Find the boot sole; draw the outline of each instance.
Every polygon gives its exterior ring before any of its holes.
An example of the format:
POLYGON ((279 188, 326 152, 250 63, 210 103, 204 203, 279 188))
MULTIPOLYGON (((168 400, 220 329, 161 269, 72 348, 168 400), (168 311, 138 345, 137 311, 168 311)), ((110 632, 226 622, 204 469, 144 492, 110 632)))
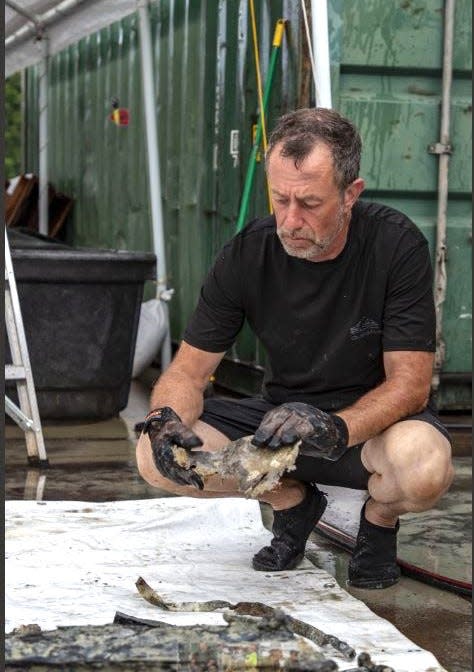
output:
POLYGON ((254 559, 252 561, 252 566, 254 570, 259 571, 275 572, 292 570, 301 563, 304 558, 304 553, 300 553, 293 559, 283 568, 277 568, 273 566, 267 565, 260 563, 254 559))
POLYGON ((399 582, 400 577, 393 577, 395 578, 381 580, 365 579, 355 580, 347 579, 347 585, 352 587, 371 590, 384 589, 392 586, 399 582))

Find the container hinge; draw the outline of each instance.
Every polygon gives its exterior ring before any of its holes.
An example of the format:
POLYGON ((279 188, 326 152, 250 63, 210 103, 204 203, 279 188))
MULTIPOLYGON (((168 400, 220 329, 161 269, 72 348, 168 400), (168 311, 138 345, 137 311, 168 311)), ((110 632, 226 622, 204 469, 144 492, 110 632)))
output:
POLYGON ((230 130, 230 154, 233 159, 233 167, 237 167, 239 164, 239 136, 240 134, 238 129, 230 130))
POLYGON ((437 142, 429 145, 428 148, 428 153, 433 154, 440 155, 447 154, 449 155, 453 153, 453 149, 450 143, 445 144, 437 142))

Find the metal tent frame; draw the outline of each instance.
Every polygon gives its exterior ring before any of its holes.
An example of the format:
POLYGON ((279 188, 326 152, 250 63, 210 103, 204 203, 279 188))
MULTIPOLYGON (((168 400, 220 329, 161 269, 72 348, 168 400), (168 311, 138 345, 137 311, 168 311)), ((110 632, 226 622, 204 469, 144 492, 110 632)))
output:
POLYGON ((164 372, 171 360, 171 346, 168 307, 173 291, 167 287, 167 272, 165 251, 158 141, 155 108, 155 92, 151 35, 148 0, 5 0, 5 77, 37 63, 40 67, 39 88, 39 232, 48 235, 48 57, 86 36, 136 11, 139 19, 142 81, 147 142, 148 179, 151 210, 153 247, 157 258, 157 297, 162 303, 165 318, 166 333, 161 349, 161 367, 164 372))

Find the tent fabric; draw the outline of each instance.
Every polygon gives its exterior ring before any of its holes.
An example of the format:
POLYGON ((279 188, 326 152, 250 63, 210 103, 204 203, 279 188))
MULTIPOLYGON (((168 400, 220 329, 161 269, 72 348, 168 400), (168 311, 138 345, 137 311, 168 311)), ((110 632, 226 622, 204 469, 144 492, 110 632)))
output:
POLYGON ((137 7, 137 0, 16 0, 9 5, 7 0, 5 6, 5 73, 6 77, 39 62, 43 56, 42 40, 38 38, 38 24, 41 24, 43 36, 48 39, 49 55, 54 54, 85 37, 136 11, 137 7), (23 14, 12 7, 16 7, 37 18, 37 26, 23 14))

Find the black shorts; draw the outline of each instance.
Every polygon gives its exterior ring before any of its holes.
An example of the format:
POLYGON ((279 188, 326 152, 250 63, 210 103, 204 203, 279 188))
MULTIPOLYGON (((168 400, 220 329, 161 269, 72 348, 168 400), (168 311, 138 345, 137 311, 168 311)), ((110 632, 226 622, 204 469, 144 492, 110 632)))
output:
MULTIPOLYGON (((227 436, 232 442, 242 437, 254 434, 262 419, 264 414, 276 406, 262 398, 253 397, 235 400, 231 399, 209 398, 205 400, 203 413, 199 419, 212 426, 227 436)), ((361 451, 364 443, 351 447, 337 462, 306 456, 299 456, 296 461, 296 470, 291 471, 291 477, 301 481, 345 487, 355 489, 366 490, 370 473, 363 465, 361 459, 361 451)), ((428 408, 422 412, 405 418, 403 420, 421 420, 435 427, 450 441, 449 433, 443 425, 434 411, 428 408)))

